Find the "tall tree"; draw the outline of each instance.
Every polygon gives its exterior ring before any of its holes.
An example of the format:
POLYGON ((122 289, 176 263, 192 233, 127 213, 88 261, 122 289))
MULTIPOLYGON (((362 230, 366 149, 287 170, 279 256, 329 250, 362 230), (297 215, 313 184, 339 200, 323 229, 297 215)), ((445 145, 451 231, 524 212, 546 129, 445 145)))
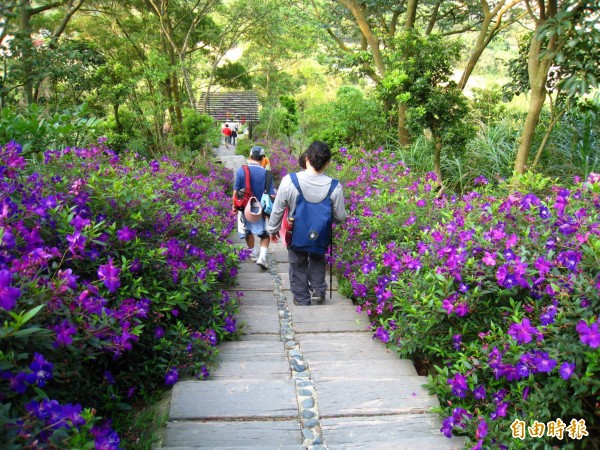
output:
POLYGON ((527 78, 530 95, 530 101, 515 161, 514 173, 525 174, 530 150, 548 91, 549 75, 553 66, 566 68, 562 71, 561 84, 573 93, 579 92, 584 93, 591 87, 597 87, 600 73, 597 56, 600 45, 599 14, 594 0, 565 1, 555 0, 539 1, 536 5, 527 0, 526 4, 535 28, 529 46, 527 58, 527 78))
MULTIPOLYGON (((34 90, 35 84, 40 82, 39 75, 39 69, 36 65, 36 36, 41 37, 43 28, 45 29, 50 23, 46 21, 43 27, 33 27, 33 19, 45 15, 52 10, 59 13, 61 18, 49 31, 49 40, 47 45, 53 47, 65 31, 70 20, 81 7, 85 0, 65 0, 32 2, 31 0, 22 0, 18 1, 14 0, 3 6, 4 21, 2 35, 10 34, 15 35, 9 46, 9 53, 13 59, 11 63, 12 71, 16 76, 14 82, 22 88, 24 102, 29 105, 34 102, 34 90)), ((4 77, 8 78, 6 72, 4 77)))
MULTIPOLYGON (((199 25, 213 9, 217 5, 217 0, 196 0, 177 2, 172 2, 168 0, 145 0, 146 4, 158 18, 165 51, 169 56, 169 60, 173 67, 177 67, 182 74, 190 106, 195 109, 196 103, 191 79, 187 68, 186 59, 191 51, 197 50, 197 41, 198 35, 196 31, 199 25)), ((176 70, 174 70, 169 80, 169 87, 175 99, 177 120, 181 123, 182 118, 181 114, 182 102, 179 95, 179 83, 176 70)))
MULTIPOLYGON (((407 0, 400 2, 385 0, 366 2, 358 0, 336 0, 345 11, 346 15, 335 10, 335 16, 326 13, 323 6, 313 0, 315 10, 321 19, 328 21, 327 33, 336 44, 341 52, 339 60, 344 66, 355 66, 379 85, 385 76, 389 65, 387 53, 394 52, 397 33, 415 28, 425 29, 424 34, 429 35, 434 31, 447 36, 456 35, 469 31, 478 31, 478 37, 471 51, 458 87, 463 90, 484 50, 499 32, 517 19, 520 15, 511 13, 520 0, 499 0, 492 4, 486 0, 478 2, 460 1, 451 2, 420 0, 407 0), (349 44, 354 37, 355 45, 349 44), (354 22, 354 28, 347 24, 354 22)), ((409 144, 408 134, 405 126, 407 105, 400 101, 397 106, 398 140, 403 145, 409 144)))

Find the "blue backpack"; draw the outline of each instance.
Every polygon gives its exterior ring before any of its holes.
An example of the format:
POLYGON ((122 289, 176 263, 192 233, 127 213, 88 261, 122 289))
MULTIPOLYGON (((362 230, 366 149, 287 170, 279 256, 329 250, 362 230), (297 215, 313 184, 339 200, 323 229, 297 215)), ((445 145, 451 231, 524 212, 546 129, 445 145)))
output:
POLYGON ((330 242, 330 237, 332 222, 332 210, 331 195, 338 184, 338 180, 332 179, 328 194, 321 202, 316 203, 312 203, 306 200, 303 194, 296 174, 291 172, 290 177, 299 194, 297 197, 293 220, 293 226, 292 237, 290 247, 294 250, 319 254, 324 254, 330 242))

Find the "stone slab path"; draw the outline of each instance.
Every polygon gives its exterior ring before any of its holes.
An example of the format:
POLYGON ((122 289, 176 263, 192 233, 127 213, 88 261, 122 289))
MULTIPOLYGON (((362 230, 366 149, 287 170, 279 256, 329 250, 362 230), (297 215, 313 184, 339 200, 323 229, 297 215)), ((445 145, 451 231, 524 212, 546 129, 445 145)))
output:
MULTIPOLYGON (((234 291, 243 293, 241 310, 237 318, 246 333, 240 341, 220 344, 219 365, 206 381, 180 381, 173 387, 169 418, 162 448, 173 450, 208 448, 217 449, 408 449, 462 449, 465 441, 457 438, 448 439, 441 434, 439 417, 430 409, 439 405, 437 398, 428 394, 424 386, 427 377, 418 376, 411 360, 402 360, 378 341, 373 340, 367 316, 357 313, 351 301, 338 294, 335 279, 332 298, 308 307, 293 306, 288 280, 287 250, 281 244, 271 244, 268 258, 269 269, 265 271, 249 260, 242 264, 234 291)), ((235 168, 245 163, 245 157, 234 155, 234 148, 219 147, 217 154, 226 167, 235 168)))

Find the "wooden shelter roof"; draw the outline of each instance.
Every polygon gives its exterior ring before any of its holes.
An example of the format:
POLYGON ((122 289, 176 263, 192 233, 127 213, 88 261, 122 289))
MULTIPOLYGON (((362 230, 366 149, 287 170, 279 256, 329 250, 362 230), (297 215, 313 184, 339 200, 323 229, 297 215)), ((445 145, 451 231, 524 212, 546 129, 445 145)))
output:
POLYGON ((256 93, 249 91, 239 91, 237 92, 211 92, 208 97, 207 111, 204 110, 206 93, 201 93, 198 109, 202 114, 207 114, 220 121, 259 122, 258 99, 256 93))

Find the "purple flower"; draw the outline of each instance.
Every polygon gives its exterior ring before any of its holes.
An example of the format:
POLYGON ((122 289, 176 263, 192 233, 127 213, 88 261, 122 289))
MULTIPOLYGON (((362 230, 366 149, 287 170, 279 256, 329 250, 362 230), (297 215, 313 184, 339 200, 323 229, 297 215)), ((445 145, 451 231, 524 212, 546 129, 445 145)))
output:
POLYGON ((25 393, 29 385, 35 383, 35 377, 32 373, 20 372, 15 375, 8 371, 0 373, 1 377, 9 380, 10 389, 15 392, 21 394, 25 393))
POLYGON ((62 345, 66 346, 72 344, 73 340, 71 336, 75 335, 78 329, 66 319, 59 325, 57 325, 53 328, 56 333, 56 341, 54 345, 56 347, 62 345))
POLYGON ((32 370, 35 382, 38 386, 43 387, 47 381, 52 378, 52 374, 53 364, 49 362, 44 359, 43 355, 36 352, 34 356, 33 360, 29 367, 32 370))
POLYGON ((154 335, 156 339, 159 339, 163 337, 165 333, 164 329, 160 327, 156 327, 154 331, 154 335))
POLYGON ((570 378, 574 371, 576 366, 575 363, 571 363, 564 361, 561 365, 559 369, 559 373, 561 377, 565 380, 567 380, 570 378))
POLYGON ((488 266, 494 266, 496 263, 495 257, 490 252, 486 251, 485 254, 484 258, 481 260, 488 266))
POLYGON ((478 385, 473 391, 473 397, 477 400, 484 400, 486 397, 486 390, 484 385, 478 385))
POLYGON ((457 372, 452 378, 447 378, 447 383, 452 386, 452 394, 458 397, 462 398, 466 397, 467 391, 468 393, 467 377, 457 372))
POLYGON ((20 289, 10 286, 12 275, 8 270, 0 270, 0 308, 8 311, 13 309, 16 305, 17 299, 20 297, 21 293, 20 289))
POLYGON ((72 269, 68 268, 70 269, 63 270, 59 270, 57 274, 58 278, 64 281, 66 285, 70 288, 74 290, 78 287, 76 279, 80 277, 79 276, 73 275, 72 269))
POLYGON ((376 338, 380 340, 384 343, 390 342, 389 341, 389 334, 385 327, 381 326, 379 327, 378 327, 374 336, 376 338))
POLYGON ((76 231, 71 235, 66 235, 66 239, 69 243, 69 249, 74 256, 81 251, 83 251, 87 240, 87 237, 83 235, 78 231, 76 231))
POLYGON ((576 327, 577 332, 579 333, 581 342, 593 348, 598 348, 600 345, 600 337, 599 326, 597 322, 593 323, 590 327, 584 320, 581 320, 576 327))
POLYGON ((469 311, 467 303, 463 302, 457 304, 455 308, 455 312, 458 317, 463 317, 467 315, 469 311))
POLYGON ((442 427, 440 428, 440 432, 442 432, 446 437, 451 438, 452 436, 453 427, 454 423, 452 416, 448 416, 442 423, 442 427))
POLYGON ((226 317, 225 318, 225 324, 224 329, 229 333, 233 333, 235 332, 237 328, 236 324, 236 320, 234 317, 228 316, 226 317))
POLYGON ((114 293, 121 285, 119 276, 121 269, 114 267, 112 259, 110 259, 108 264, 101 265, 98 271, 98 275, 100 280, 104 282, 104 284, 111 293, 114 293))
POLYGON ((108 421, 101 425, 94 425, 91 430, 91 434, 94 436, 95 450, 118 450, 122 447, 119 447, 120 443, 120 439, 117 433, 111 427, 111 421, 108 421))
POLYGON ((460 334, 456 334, 452 336, 453 346, 453 347, 455 350, 459 350, 461 346, 461 340, 462 336, 460 334))
POLYGON ((480 421, 477 428, 475 438, 477 439, 481 439, 486 437, 488 433, 488 426, 486 420, 481 417, 480 416, 480 421))
POLYGON ((524 318, 521 323, 515 323, 510 326, 508 333, 512 338, 516 340, 521 344, 528 343, 532 341, 532 333, 535 337, 539 333, 537 328, 530 326, 530 321, 528 318, 524 318))
POLYGON ((543 205, 539 207, 539 217, 543 219, 549 219, 552 215, 549 209, 543 205))
POLYGON ((91 223, 90 219, 85 219, 78 215, 71 220, 70 225, 72 225, 76 231, 79 231, 85 227, 90 225, 91 223))
POLYGON ((115 384, 116 381, 114 377, 110 371, 106 370, 104 373, 104 379, 106 379, 107 383, 111 385, 114 384, 115 384))
POLYGON ((547 352, 539 351, 534 351, 535 356, 531 359, 534 365, 538 372, 545 373, 550 373, 557 363, 554 359, 550 358, 547 352))
POLYGON ((505 417, 507 413, 508 406, 508 402, 503 402, 499 404, 494 412, 490 413, 490 417, 492 420, 496 420, 500 417, 505 417))
POLYGON ((535 263, 534 262, 534 267, 539 271, 540 275, 544 275, 550 271, 551 267, 551 262, 542 257, 538 257, 535 263))
POLYGON ((203 379, 203 380, 207 379, 210 373, 207 367, 203 365, 201 368, 201 371, 197 376, 198 379, 203 379))
POLYGON ((119 241, 122 241, 127 242, 132 240, 135 239, 136 235, 136 231, 132 229, 131 230, 128 226, 124 226, 121 230, 117 230, 117 237, 119 241))
POLYGON ((165 384, 168 385, 174 385, 178 380, 179 375, 177 370, 174 366, 173 368, 169 369, 166 374, 165 377, 165 384))
POLYGON ((548 325, 554 323, 554 318, 557 313, 557 309, 555 305, 551 305, 546 308, 545 309, 540 316, 540 321, 542 325, 548 325))

